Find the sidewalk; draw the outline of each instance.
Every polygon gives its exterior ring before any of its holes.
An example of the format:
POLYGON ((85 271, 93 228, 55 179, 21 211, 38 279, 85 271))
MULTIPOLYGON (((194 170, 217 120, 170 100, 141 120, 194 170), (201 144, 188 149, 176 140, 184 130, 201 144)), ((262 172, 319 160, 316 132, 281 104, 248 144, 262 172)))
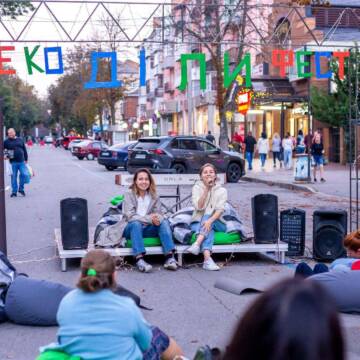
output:
MULTIPOLYGON (((278 161, 276 169, 273 166, 273 161, 272 158, 266 160, 265 169, 261 169, 260 160, 256 158, 253 162, 253 170, 248 170, 246 165, 246 174, 241 180, 264 183, 270 185, 278 186, 292 190, 298 190, 308 192, 319 192, 330 195, 334 195, 349 198, 349 167, 333 163, 324 166, 324 176, 327 182, 323 183, 319 183, 319 178, 317 183, 313 183, 313 171, 311 168, 311 174, 312 182, 308 183, 300 184, 294 180, 294 169, 289 170, 279 167, 278 161)), ((294 165, 295 159, 293 159, 293 167, 294 165)))

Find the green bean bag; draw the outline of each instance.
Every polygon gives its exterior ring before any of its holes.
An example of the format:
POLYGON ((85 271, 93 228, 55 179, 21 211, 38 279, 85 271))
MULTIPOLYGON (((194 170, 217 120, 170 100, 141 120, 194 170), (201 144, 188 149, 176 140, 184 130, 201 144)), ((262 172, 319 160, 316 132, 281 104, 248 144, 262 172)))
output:
POLYGON ((39 355, 36 359, 37 360, 81 360, 81 358, 77 356, 71 356, 63 352, 59 351, 47 350, 39 355))
MULTIPOLYGON (((242 239, 239 233, 231 233, 219 232, 215 232, 215 236, 214 245, 226 245, 240 243, 242 239)), ((161 243, 159 238, 144 238, 144 246, 146 247, 161 246, 161 243)), ((125 246, 129 248, 133 247, 132 246, 132 243, 130 239, 127 239, 126 242, 125 246)), ((191 244, 195 242, 195 234, 192 234, 191 244)))

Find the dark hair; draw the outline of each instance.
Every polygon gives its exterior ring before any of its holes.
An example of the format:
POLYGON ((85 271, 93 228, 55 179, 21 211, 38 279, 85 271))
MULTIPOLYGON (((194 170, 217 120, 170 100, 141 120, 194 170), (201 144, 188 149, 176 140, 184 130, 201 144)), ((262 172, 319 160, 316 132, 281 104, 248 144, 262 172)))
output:
POLYGON ((136 184, 136 181, 140 173, 146 173, 148 176, 150 184, 149 188, 149 192, 152 197, 155 198, 156 196, 156 186, 154 178, 153 178, 151 173, 148 169, 144 168, 141 168, 136 171, 134 175, 132 184, 130 185, 130 189, 138 196, 140 195, 139 192, 138 188, 136 184))
POLYGON ((254 359, 269 360, 344 360, 344 348, 343 339, 336 307, 324 289, 315 281, 296 279, 282 281, 260 296, 250 307, 241 320, 225 353, 224 360, 250 360, 254 359))
POLYGON ((200 168, 199 172, 200 178, 203 172, 206 167, 210 167, 214 170, 215 174, 216 175, 217 175, 217 171, 216 167, 212 164, 211 163, 207 163, 205 164, 200 168))
POLYGON ((303 132, 301 128, 298 132, 298 135, 303 136, 303 132))
POLYGON ((81 275, 77 285, 77 287, 86 292, 95 292, 104 289, 113 289, 117 286, 113 276, 115 269, 115 262, 111 255, 107 252, 98 248, 97 250, 92 250, 88 252, 81 262, 81 275), (88 275, 89 269, 95 270, 96 274, 88 275))
POLYGON ((262 132, 261 135, 262 138, 265 139, 267 138, 267 136, 265 132, 262 132))
POLYGON ((345 239, 344 240, 344 246, 349 249, 356 252, 357 251, 360 249, 360 229, 358 229, 346 235, 345 239))

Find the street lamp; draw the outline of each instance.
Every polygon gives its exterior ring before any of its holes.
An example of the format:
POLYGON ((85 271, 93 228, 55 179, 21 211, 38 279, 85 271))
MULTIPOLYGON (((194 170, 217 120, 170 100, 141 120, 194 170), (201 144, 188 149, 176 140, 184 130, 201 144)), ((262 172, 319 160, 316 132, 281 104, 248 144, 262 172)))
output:
POLYGON ((4 156, 4 140, 3 135, 4 125, 2 107, 3 101, 0 97, 0 249, 6 256, 7 252, 6 229, 6 224, 5 201, 5 194, 4 171, 4 162, 3 160, 4 156))

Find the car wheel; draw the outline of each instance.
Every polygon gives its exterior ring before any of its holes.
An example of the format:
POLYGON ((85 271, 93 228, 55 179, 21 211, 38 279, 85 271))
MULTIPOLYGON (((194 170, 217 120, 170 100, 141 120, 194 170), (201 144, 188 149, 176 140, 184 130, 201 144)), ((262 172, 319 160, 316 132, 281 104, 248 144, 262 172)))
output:
POLYGON ((175 171, 177 174, 181 174, 186 173, 186 169, 184 165, 180 163, 175 163, 172 167, 172 169, 175 169, 175 171))
POLYGON ((241 176, 242 172, 241 166, 239 164, 235 163, 230 163, 227 169, 226 176, 227 174, 227 181, 235 183, 238 182, 241 176))
POLYGON ((113 171, 115 168, 116 167, 110 166, 105 166, 105 168, 109 171, 113 171))
POLYGON ((84 158, 85 157, 80 157, 78 156, 79 161, 80 160, 83 160, 84 158))
POLYGON ((87 159, 90 160, 94 160, 94 155, 90 153, 87 155, 87 159))

